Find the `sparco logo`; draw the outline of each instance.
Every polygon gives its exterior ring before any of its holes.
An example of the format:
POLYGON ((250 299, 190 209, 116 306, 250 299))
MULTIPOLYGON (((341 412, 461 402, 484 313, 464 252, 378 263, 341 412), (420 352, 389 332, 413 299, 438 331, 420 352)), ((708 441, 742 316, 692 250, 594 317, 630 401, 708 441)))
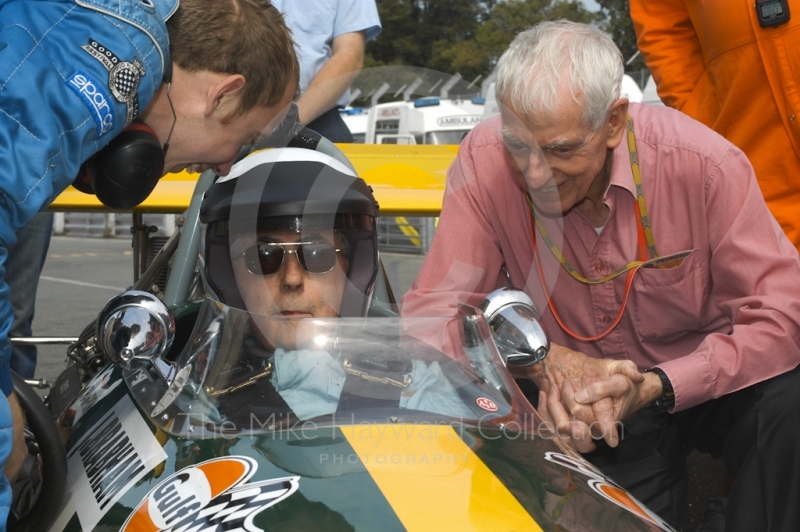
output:
POLYGON ((67 80, 67 84, 75 93, 79 95, 92 113, 96 126, 98 138, 114 128, 115 116, 114 110, 109 101, 109 97, 100 84, 99 84, 88 75, 78 70, 67 80))
POLYGON ((286 477, 250 483, 246 482, 256 473, 257 463, 253 459, 242 456, 213 459, 178 471, 157 485, 131 515, 122 527, 121 532, 152 531, 185 532, 202 530, 203 532, 242 531, 254 532, 263 530, 254 524, 254 519, 259 512, 274 505, 288 497, 298 489, 299 477, 286 477))

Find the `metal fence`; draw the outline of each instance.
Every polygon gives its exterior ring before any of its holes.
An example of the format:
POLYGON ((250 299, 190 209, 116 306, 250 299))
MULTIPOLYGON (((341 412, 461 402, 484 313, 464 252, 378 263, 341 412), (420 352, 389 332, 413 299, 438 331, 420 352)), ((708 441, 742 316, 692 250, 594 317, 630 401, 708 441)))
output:
MULTIPOLYGON (((379 249, 382 251, 424 255, 429 249, 438 219, 431 217, 383 217, 378 220, 379 249)), ((127 213, 116 213, 64 212, 55 214, 53 234, 86 237, 131 238, 132 215, 127 213)), ((159 229, 150 236, 166 237, 172 234, 176 228, 175 215, 146 214, 142 217, 145 224, 159 229)))
MULTIPOLYGON (((128 213, 65 212, 57 212, 54 216, 53 235, 79 236, 86 237, 131 238, 132 215, 128 213)), ((147 225, 154 226, 158 228, 154 236, 169 236, 174 232, 176 225, 176 215, 145 214, 142 221, 147 225)))
POLYGON ((437 218, 429 217, 383 217, 378 220, 378 235, 379 249, 383 251, 425 255, 430 247, 435 229, 437 218))

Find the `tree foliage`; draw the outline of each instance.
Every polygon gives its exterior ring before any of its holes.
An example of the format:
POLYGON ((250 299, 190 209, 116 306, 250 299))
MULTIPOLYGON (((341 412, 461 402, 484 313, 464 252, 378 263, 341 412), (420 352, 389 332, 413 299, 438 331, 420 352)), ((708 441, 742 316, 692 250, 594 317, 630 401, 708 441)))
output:
POLYGON ((597 15, 587 10, 579 0, 376 0, 383 28, 382 34, 367 46, 366 66, 397 65, 420 67, 451 73, 459 73, 468 81, 479 75, 486 76, 491 72, 498 58, 518 32, 540 21, 562 18, 583 22, 596 22, 597 15))
POLYGON ((600 7, 600 13, 602 20, 600 27, 609 34, 620 49, 626 62, 633 60, 626 66, 626 70, 639 70, 647 68, 641 55, 634 58, 638 50, 635 32, 629 11, 629 0, 596 0, 600 7))
MULTIPOLYGON (((601 8, 599 12, 589 11, 581 0, 376 0, 383 28, 381 35, 367 45, 364 70, 356 82, 365 96, 385 82, 393 87, 387 99, 397 94, 416 77, 424 79, 426 86, 433 87, 435 82, 457 73, 461 75, 465 86, 471 81, 488 76, 494 68, 498 59, 519 32, 541 21, 563 19, 594 24, 608 32, 620 48, 626 61, 636 53, 636 39, 628 11, 628 0, 596 0, 601 8)), ((631 70, 644 67, 644 61, 639 56, 627 69, 631 70)))

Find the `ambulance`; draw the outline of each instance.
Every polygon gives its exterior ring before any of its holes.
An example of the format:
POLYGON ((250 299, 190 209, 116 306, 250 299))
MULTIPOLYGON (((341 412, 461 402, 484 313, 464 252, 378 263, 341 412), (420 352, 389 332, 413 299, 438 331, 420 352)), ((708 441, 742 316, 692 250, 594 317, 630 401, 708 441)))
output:
POLYGON ((378 104, 369 109, 365 137, 365 143, 384 144, 459 144, 462 138, 475 126, 482 121, 484 100, 481 96, 470 99, 442 99, 434 96, 411 101, 401 101, 378 104))

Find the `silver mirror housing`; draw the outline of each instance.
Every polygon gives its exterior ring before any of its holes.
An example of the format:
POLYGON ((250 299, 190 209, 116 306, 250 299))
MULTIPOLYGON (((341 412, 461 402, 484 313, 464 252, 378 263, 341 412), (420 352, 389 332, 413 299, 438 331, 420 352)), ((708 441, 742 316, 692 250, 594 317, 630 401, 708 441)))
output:
POLYGON ((537 319, 538 313, 529 296, 523 291, 512 288, 500 288, 488 294, 480 306, 485 315, 492 335, 506 365, 525 366, 530 366, 541 361, 546 357, 548 349, 548 342, 546 336, 537 319))
POLYGON ((129 370, 140 366, 144 363, 154 366, 165 381, 170 383, 175 373, 173 366, 160 358, 172 344, 175 334, 175 323, 173 317, 164 303, 154 295, 147 292, 131 290, 118 295, 109 300, 98 316, 97 340, 100 348, 114 364, 129 370))

